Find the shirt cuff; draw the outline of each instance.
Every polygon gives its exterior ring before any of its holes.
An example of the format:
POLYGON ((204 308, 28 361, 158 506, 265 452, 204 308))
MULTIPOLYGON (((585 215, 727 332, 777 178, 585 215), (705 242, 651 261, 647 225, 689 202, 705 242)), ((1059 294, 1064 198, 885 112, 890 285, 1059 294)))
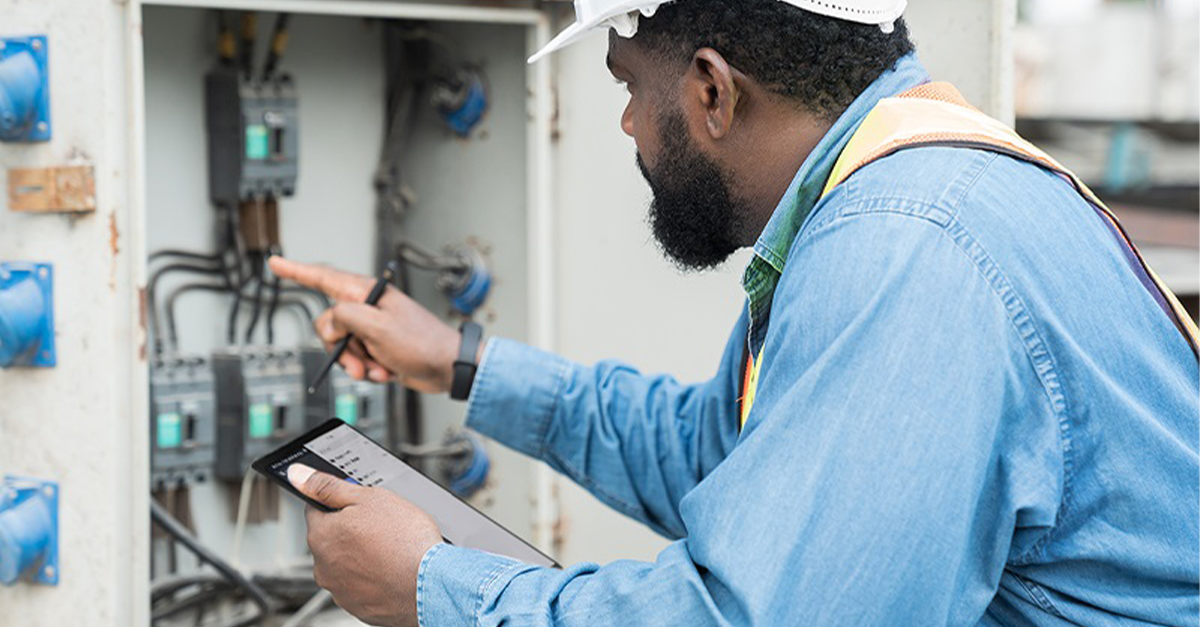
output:
POLYGON ((458 547, 443 543, 428 550, 420 563, 417 584, 417 611, 419 627, 433 627, 478 625, 486 600, 495 597, 494 586, 502 586, 520 572, 533 567, 508 558, 477 550, 458 547))
POLYGON ((504 338, 492 338, 488 343, 475 378, 468 403, 466 426, 526 455, 541 459, 546 447, 546 439, 561 393, 573 364, 558 356, 504 338))

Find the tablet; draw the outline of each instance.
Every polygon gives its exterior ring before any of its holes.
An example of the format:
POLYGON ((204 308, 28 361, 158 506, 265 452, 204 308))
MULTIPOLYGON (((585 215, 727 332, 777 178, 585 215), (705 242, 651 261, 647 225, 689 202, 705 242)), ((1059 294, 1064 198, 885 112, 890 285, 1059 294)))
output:
POLYGON ((558 567, 553 560, 348 424, 335 417, 253 463, 253 468, 315 507, 327 512, 331 509, 304 496, 291 485, 287 478, 287 468, 294 463, 301 463, 315 469, 361 485, 386 489, 412 502, 432 517, 440 529, 446 542, 458 546, 482 550, 539 566, 558 567))

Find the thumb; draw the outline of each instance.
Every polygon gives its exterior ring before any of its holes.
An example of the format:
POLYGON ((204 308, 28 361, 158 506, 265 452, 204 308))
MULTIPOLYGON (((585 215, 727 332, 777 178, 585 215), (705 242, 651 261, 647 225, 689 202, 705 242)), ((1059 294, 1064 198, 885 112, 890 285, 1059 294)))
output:
POLYGON ((287 472, 289 482, 304 495, 333 509, 342 509, 362 501, 367 496, 364 492, 369 489, 350 481, 338 478, 323 472, 319 472, 308 466, 296 463, 289 466, 287 472))

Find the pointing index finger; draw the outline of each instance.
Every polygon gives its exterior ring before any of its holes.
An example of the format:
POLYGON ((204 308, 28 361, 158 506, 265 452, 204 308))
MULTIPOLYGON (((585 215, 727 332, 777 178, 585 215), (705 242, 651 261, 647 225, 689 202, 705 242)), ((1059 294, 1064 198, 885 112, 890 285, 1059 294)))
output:
POLYGON ((374 283, 371 278, 319 265, 302 263, 275 256, 268 261, 271 271, 281 278, 291 280, 301 285, 320 290, 337 301, 358 302, 365 301, 374 283))

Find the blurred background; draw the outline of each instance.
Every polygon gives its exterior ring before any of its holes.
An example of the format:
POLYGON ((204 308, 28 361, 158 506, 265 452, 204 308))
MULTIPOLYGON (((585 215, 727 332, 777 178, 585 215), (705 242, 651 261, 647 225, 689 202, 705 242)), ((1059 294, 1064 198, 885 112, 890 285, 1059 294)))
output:
POLYGON ((1021 0, 1014 42, 1015 76, 1015 109, 1018 131, 1082 177, 1117 213, 1152 264, 1195 316, 1200 277, 1197 243, 1200 238, 1200 144, 1200 2, 1192 0, 1021 0))

